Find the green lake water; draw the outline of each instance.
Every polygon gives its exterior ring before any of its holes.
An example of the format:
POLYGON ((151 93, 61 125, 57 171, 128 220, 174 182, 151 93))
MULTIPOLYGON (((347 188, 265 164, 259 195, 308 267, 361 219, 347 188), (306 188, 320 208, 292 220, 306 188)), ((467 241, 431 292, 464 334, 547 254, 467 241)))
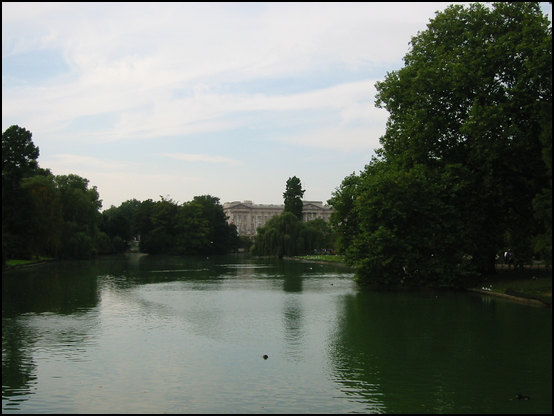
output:
POLYGON ((248 256, 196 257, 159 257, 134 254, 85 262, 49 264, 2 273, 2 413, 524 413, 552 413, 552 310, 472 293, 441 291, 379 292, 358 288, 349 269, 340 266, 252 258, 248 256), (517 400, 517 393, 528 396, 531 400, 517 400))

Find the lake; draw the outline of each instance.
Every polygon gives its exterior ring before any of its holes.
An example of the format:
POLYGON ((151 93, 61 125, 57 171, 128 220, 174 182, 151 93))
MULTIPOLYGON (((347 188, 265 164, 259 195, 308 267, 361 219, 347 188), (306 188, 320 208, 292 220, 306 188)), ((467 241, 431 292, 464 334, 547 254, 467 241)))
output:
POLYGON ((357 287, 352 271, 341 266, 272 259, 259 259, 244 255, 204 257, 161 257, 132 254, 89 261, 56 263, 2 272, 2 413, 524 413, 552 413, 552 310, 472 293, 445 291, 373 291, 357 287), (516 394, 527 396, 531 400, 517 400, 516 394))

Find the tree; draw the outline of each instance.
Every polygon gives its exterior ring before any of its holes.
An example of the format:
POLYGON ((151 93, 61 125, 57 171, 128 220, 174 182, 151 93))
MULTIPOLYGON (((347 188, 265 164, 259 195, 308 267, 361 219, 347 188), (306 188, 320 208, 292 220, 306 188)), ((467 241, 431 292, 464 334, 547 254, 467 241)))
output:
POLYGON ((141 235, 141 240, 140 247, 141 251, 147 252, 153 254, 170 253, 175 246, 175 238, 178 231, 177 224, 177 213, 179 209, 178 205, 171 199, 161 198, 161 200, 153 203, 149 215, 149 219, 152 228, 145 233, 141 235))
POLYGON ((542 226, 542 230, 535 238, 535 250, 548 264, 552 265, 552 103, 545 103, 543 108, 544 120, 544 125, 540 137, 543 148, 542 155, 550 179, 547 187, 543 188, 533 201, 533 205, 535 212, 535 217, 542 226))
POLYGON ((36 255, 45 255, 58 257, 61 242, 62 214, 60 196, 56 184, 54 175, 36 175, 22 180, 21 188, 21 192, 29 196, 30 206, 28 213, 28 220, 31 225, 31 229, 27 238, 31 251, 36 255))
POLYGON ((316 219, 311 220, 304 223, 304 230, 303 234, 304 246, 303 252, 307 253, 312 253, 316 249, 327 249, 335 247, 334 234, 329 222, 317 217, 316 219))
POLYGON ((281 214, 273 217, 262 227, 258 228, 251 251, 255 255, 263 255, 276 256, 280 258, 284 256, 294 256, 312 253, 314 249, 317 249, 329 247, 331 233, 328 225, 323 219, 317 219, 312 221, 306 222, 299 221, 297 217, 290 212, 285 211, 281 214))
POLYGON ((401 268, 424 280, 435 270, 447 268, 454 273, 476 270, 482 273, 494 272, 495 254, 507 244, 517 244, 520 255, 529 257, 534 238, 549 226, 546 200, 551 193, 551 174, 543 154, 549 143, 551 161, 551 114, 543 110, 552 106, 552 38, 549 23, 536 3, 495 3, 491 7, 480 4, 450 6, 431 20, 426 29, 413 38, 402 69, 388 73, 384 81, 377 83, 376 106, 387 109, 390 114, 378 154, 360 175, 347 178, 331 200, 337 211, 334 221, 342 235, 341 239, 352 261, 368 280, 377 269, 391 276, 401 268), (422 255, 431 248, 435 254, 443 245, 442 238, 458 241, 456 246, 446 245, 439 263, 427 263, 422 255), (418 210, 434 216, 440 227, 418 214, 418 210), (418 274, 411 271, 417 265, 418 274))
POLYGON ((299 239, 303 225, 303 223, 291 212, 284 211, 282 214, 270 218, 266 224, 258 229, 253 245, 251 249, 252 253, 256 255, 267 255, 276 256, 280 258, 284 256, 292 256, 305 253, 299 252, 297 243, 299 239))
POLYGON ((302 220, 302 215, 303 205, 302 198, 304 194, 305 190, 303 190, 301 184, 300 179, 294 176, 287 180, 286 185, 286 189, 283 194, 284 202, 284 211, 289 212, 293 214, 300 220, 302 220))
POLYGON ((3 187, 5 179, 15 180, 19 181, 24 175, 37 169, 38 167, 39 148, 35 146, 32 140, 32 133, 24 128, 15 125, 11 126, 2 133, 2 169, 3 187))
POLYGON ((203 253, 207 254, 212 252, 213 246, 213 228, 210 220, 206 215, 206 211, 207 207, 195 197, 194 200, 183 204, 180 208, 177 214, 177 231, 176 236, 175 251, 180 254, 198 254, 203 253))
POLYGON ((99 231, 101 201, 96 186, 88 188, 89 180, 74 174, 67 175, 59 175, 54 178, 58 189, 60 201, 62 218, 61 235, 61 245, 60 256, 67 258, 79 258, 84 259, 92 257, 96 252, 96 241, 99 231))
POLYGON ((386 108, 390 114, 385 135, 380 139, 383 146, 382 156, 387 160, 396 160, 408 169, 416 163, 444 167, 462 162, 467 167, 473 189, 465 195, 464 206, 468 225, 474 229, 474 234, 469 236, 476 244, 472 254, 482 271, 493 272, 495 255, 502 245, 511 242, 521 242, 520 256, 537 230, 531 201, 543 189, 548 187, 548 175, 541 156, 542 146, 539 138, 545 123, 545 114, 540 108, 552 100, 552 39, 548 19, 543 16, 537 3, 494 3, 492 8, 479 4, 450 6, 429 23, 427 30, 412 38, 412 48, 405 58, 406 67, 387 75, 385 81, 377 83, 377 105, 386 108))
POLYGON ((353 173, 342 181, 341 185, 335 191, 332 198, 328 202, 329 205, 333 206, 334 210, 331 215, 330 220, 331 225, 337 231, 336 249, 340 252, 344 253, 352 246, 353 238, 357 233, 359 229, 359 221, 355 211, 355 201, 360 192, 359 187, 360 177, 353 173))
POLYGON ((237 247, 239 242, 238 235, 235 227, 227 223, 227 219, 218 198, 208 195, 195 196, 193 200, 180 205, 169 199, 161 198, 161 201, 155 202, 148 200, 139 205, 135 212, 135 223, 141 236, 140 250, 153 254, 223 254, 237 247))
POLYGON ((39 148, 33 144, 31 132, 17 125, 13 125, 3 132, 2 137, 2 233, 3 259, 9 256, 14 256, 22 258, 30 257, 32 249, 27 245, 28 237, 32 232, 32 225, 30 220, 31 202, 28 194, 21 191, 21 183, 22 179, 39 173, 37 159, 39 155, 39 148))
POLYGON ((231 227, 227 221, 227 217, 220 202, 219 198, 207 195, 193 197, 193 202, 200 204, 203 210, 203 217, 208 221, 209 227, 209 232, 208 236, 209 242, 209 247, 206 247, 205 250, 217 254, 223 254, 238 244, 238 235, 235 227, 231 227))
POLYGON ((358 195, 353 202, 349 216, 358 226, 351 229, 350 242, 346 254, 348 261, 356 267, 359 276, 366 280, 371 275, 371 283, 442 286, 459 286, 461 278, 471 275, 472 270, 464 259, 467 249, 459 238, 465 227, 453 202, 458 187, 463 187, 463 169, 444 172, 418 164, 408 170, 399 169, 384 162, 374 162, 360 175, 358 183, 358 195))

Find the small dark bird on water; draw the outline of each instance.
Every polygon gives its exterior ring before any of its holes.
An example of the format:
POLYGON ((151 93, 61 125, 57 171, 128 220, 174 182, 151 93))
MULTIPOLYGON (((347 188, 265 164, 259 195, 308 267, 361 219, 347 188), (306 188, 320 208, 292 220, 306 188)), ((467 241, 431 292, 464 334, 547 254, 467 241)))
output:
POLYGON ((264 354, 263 357, 264 360, 267 360, 268 359, 268 355, 266 354, 264 354))
POLYGON ((516 398, 519 400, 530 400, 530 397, 526 395, 523 395, 519 393, 516 396, 516 398))

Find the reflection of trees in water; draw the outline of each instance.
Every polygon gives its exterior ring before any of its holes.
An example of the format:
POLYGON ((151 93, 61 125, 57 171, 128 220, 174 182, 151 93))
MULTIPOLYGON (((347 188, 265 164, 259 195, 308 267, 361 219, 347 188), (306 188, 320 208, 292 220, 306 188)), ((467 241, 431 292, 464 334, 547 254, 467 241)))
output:
MULTIPOLYGON (((477 305, 465 296, 455 294, 361 293, 343 298, 343 311, 330 352, 334 379, 342 385, 343 392, 367 403, 367 410, 392 413, 435 412, 440 413, 486 411, 514 412, 513 404, 510 400, 515 392, 526 389, 532 371, 542 371, 535 361, 549 359, 543 344, 522 339, 514 328, 527 327, 514 305, 481 304, 477 305)), ((527 335, 536 339, 537 334, 530 330, 527 335)))
POLYGON ((447 377, 460 370, 444 362, 445 352, 452 357, 463 351, 456 351, 463 343, 450 342, 449 338, 461 335, 453 328, 444 328, 440 316, 445 312, 436 307, 435 298, 431 297, 424 299, 400 293, 360 293, 344 298, 344 315, 333 351, 333 360, 337 380, 345 385, 346 391, 355 396, 360 396, 367 401, 369 410, 373 410, 377 406, 379 410, 389 413, 408 413, 423 411, 447 412, 456 410, 448 407, 448 403, 452 403, 454 391, 445 391, 442 378, 445 372, 447 377), (445 329, 438 338, 436 331, 441 328, 445 329))
POLYGON ((28 399, 33 392, 33 387, 36 382, 36 369, 34 353, 38 351, 51 357, 58 356, 65 361, 73 361, 78 362, 86 358, 87 350, 95 339, 94 332, 99 325, 97 311, 89 312, 82 311, 71 314, 44 314, 26 313, 21 316, 2 318, 2 375, 3 397, 5 401, 4 410, 17 408, 18 404, 28 399))
POLYGON ((25 400, 25 396, 29 394, 36 379, 35 370, 36 366, 34 362, 30 351, 34 337, 31 331, 19 322, 18 318, 2 318, 2 389, 3 411, 12 410, 16 410, 19 403, 25 400))
POLYGON ((370 338, 376 336, 363 317, 368 316, 364 310, 364 305, 357 296, 348 296, 344 298, 344 314, 337 324, 337 330, 333 338, 334 343, 330 347, 330 356, 333 370, 332 378, 343 386, 341 390, 355 401, 362 401, 366 403, 368 412, 375 413, 381 413, 387 410, 382 398, 380 366, 378 362, 379 358, 372 349, 370 338))
POLYGON ((287 349, 287 358, 298 363, 302 358, 303 339, 304 337, 303 328, 303 309, 298 296, 294 295, 288 295, 285 299, 283 314, 283 322, 285 330, 284 332, 287 349))
POLYGON ((69 314, 97 306, 99 298, 97 279, 99 272, 94 263, 67 262, 58 264, 38 266, 29 269, 15 270, 3 275, 2 282, 2 294, 3 316, 30 312, 35 313, 50 312, 64 314, 69 314))
POLYGON ((68 262, 63 264, 41 265, 33 268, 10 271, 2 275, 2 382, 3 410, 15 410, 19 404, 26 400, 32 392, 36 377, 36 370, 33 355, 34 346, 39 339, 42 347, 51 345, 54 350, 67 345, 64 358, 77 360, 84 350, 84 345, 90 338, 90 331, 98 322, 87 313, 98 305, 99 297, 97 281, 97 267, 92 263, 90 268, 83 267, 83 263, 68 262), (43 314, 47 314, 49 324, 45 326, 43 314))

